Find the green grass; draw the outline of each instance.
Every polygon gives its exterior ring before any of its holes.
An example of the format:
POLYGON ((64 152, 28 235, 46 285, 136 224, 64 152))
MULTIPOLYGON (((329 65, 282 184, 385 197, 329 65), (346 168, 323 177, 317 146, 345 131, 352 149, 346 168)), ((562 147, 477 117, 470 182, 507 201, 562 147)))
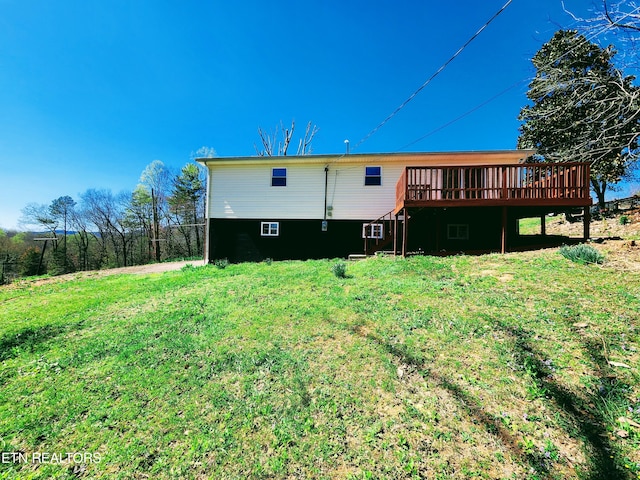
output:
MULTIPOLYGON (((533 218, 527 218, 519 219, 518 231, 522 235, 533 235, 541 233, 541 221, 539 217, 533 218)), ((545 218, 545 223, 548 223, 549 217, 545 218)))
POLYGON ((0 478, 353 478, 637 478, 640 470, 640 430, 619 417, 640 423, 639 355, 640 275, 574 263, 551 251, 520 254, 452 257, 376 258, 349 264, 346 279, 333 274, 334 261, 280 262, 192 268, 157 275, 126 275, 0 288, 0 449, 33 458, 35 453, 89 453, 100 462, 0 463, 0 478))
MULTIPOLYGON (((541 222, 540 217, 530 217, 528 218, 523 218, 518 220, 518 231, 520 235, 541 235, 541 222)), ((545 224, 548 231, 550 226, 550 225, 558 221, 559 216, 545 216, 545 224)), ((564 219, 564 214, 560 218, 564 219)))

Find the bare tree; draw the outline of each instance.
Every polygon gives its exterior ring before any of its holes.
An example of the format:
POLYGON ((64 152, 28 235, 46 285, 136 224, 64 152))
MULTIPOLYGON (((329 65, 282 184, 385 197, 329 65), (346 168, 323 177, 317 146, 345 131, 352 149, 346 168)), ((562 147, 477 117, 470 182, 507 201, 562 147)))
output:
POLYGON ((312 125, 312 121, 309 121, 306 127, 305 133, 304 137, 299 140, 297 155, 307 155, 312 153, 312 147, 311 143, 318 130, 317 125, 312 125))
POLYGON ((141 250, 141 258, 143 263, 148 263, 153 256, 155 251, 154 246, 153 203, 150 192, 143 185, 138 185, 132 194, 130 204, 128 210, 128 214, 132 222, 137 225, 143 239, 146 239, 146 254, 141 250))
MULTIPOLYGON (((44 204, 29 203, 21 211, 22 215, 19 222, 22 226, 40 228, 44 229, 51 234, 51 237, 57 240, 57 231, 59 224, 59 218, 52 214, 50 207, 44 204)), ((57 242, 53 241, 54 248, 57 248, 57 242)))
POLYGON ((601 43, 603 48, 610 43, 614 43, 618 54, 617 64, 626 70, 640 68, 639 60, 640 44, 640 2, 625 0, 602 0, 591 17, 586 18, 578 16, 563 6, 566 13, 571 16, 578 25, 578 30, 591 40, 601 43))
POLYGON ((107 255, 106 241, 110 240, 115 254, 116 266, 128 266, 129 248, 132 238, 130 234, 131 224, 127 217, 127 212, 132 194, 123 192, 114 196, 110 190, 100 190, 90 189, 80 196, 89 220, 99 232, 96 238, 101 244, 103 255, 107 255))
POLYGON ((217 154, 216 150, 212 147, 203 146, 201 147, 195 151, 191 152, 191 159, 194 160, 198 158, 214 158, 218 155, 217 154))
POLYGON ((69 196, 62 196, 52 201, 49 209, 51 217, 56 219, 60 222, 62 222, 64 235, 63 239, 62 260, 62 269, 61 273, 68 273, 69 265, 67 251, 67 228, 73 213, 76 202, 69 196))
POLYGON ((73 209, 71 213, 70 224, 76 233, 72 236, 78 248, 78 265, 81 270, 88 270, 90 267, 89 251, 90 241, 90 232, 88 226, 88 215, 86 211, 79 209, 73 209))
POLYGON ((148 165, 142 173, 140 179, 140 186, 146 190, 150 196, 152 217, 152 238, 155 261, 160 262, 162 257, 160 243, 160 235, 162 219, 167 217, 167 198, 170 186, 171 178, 170 173, 165 166, 160 160, 155 160, 148 165))
POLYGON ((636 32, 640 32, 640 9, 635 2, 627 2, 623 1, 611 3, 606 0, 603 0, 603 10, 604 16, 610 25, 625 30, 636 32))
MULTIPOLYGON (((282 122, 276 127, 274 132, 267 133, 259 126, 258 132, 262 146, 261 148, 254 144, 256 152, 259 156, 286 156, 295 130, 295 121, 292 120, 290 129, 285 128, 282 122)), ((299 141, 296 155, 308 155, 312 153, 312 141, 319 129, 309 121, 306 127, 304 136, 299 141)))

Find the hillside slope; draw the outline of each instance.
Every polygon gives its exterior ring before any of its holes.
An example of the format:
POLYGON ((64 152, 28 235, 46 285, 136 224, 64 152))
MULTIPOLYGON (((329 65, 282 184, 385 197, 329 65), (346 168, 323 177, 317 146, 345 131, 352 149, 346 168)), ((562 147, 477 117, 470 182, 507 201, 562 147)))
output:
POLYGON ((0 478, 538 478, 637 478, 640 468, 640 395, 639 359, 640 274, 634 269, 619 270, 615 262, 602 266, 573 264, 553 250, 517 254, 449 257, 375 258, 347 265, 347 278, 337 278, 330 270, 335 261, 283 262, 201 267, 163 273, 82 278, 39 285, 22 283, 0 290, 0 448, 14 460, 0 463, 0 478), (55 462, 45 455, 73 453, 55 462))

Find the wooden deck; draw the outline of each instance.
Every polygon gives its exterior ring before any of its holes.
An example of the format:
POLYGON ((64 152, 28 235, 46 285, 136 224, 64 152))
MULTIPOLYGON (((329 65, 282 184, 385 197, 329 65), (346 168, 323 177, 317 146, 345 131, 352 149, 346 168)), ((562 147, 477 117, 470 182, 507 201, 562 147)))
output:
POLYGON ((590 174, 589 163, 553 163, 436 167, 406 167, 396 185, 396 205, 394 213, 398 214, 403 208, 421 207, 518 206, 583 207, 591 205, 590 190, 590 174))

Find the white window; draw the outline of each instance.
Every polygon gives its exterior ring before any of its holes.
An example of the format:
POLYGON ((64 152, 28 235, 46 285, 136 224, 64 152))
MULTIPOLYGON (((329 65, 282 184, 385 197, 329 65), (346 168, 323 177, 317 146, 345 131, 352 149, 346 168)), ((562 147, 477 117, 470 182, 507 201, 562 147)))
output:
POLYGON ((450 240, 469 240, 469 229, 468 224, 447 224, 447 238, 450 240))
POLYGON ((261 236, 279 236, 279 222, 261 222, 261 236))
POLYGON ((384 239, 384 231, 383 224, 363 224, 363 238, 384 239))

